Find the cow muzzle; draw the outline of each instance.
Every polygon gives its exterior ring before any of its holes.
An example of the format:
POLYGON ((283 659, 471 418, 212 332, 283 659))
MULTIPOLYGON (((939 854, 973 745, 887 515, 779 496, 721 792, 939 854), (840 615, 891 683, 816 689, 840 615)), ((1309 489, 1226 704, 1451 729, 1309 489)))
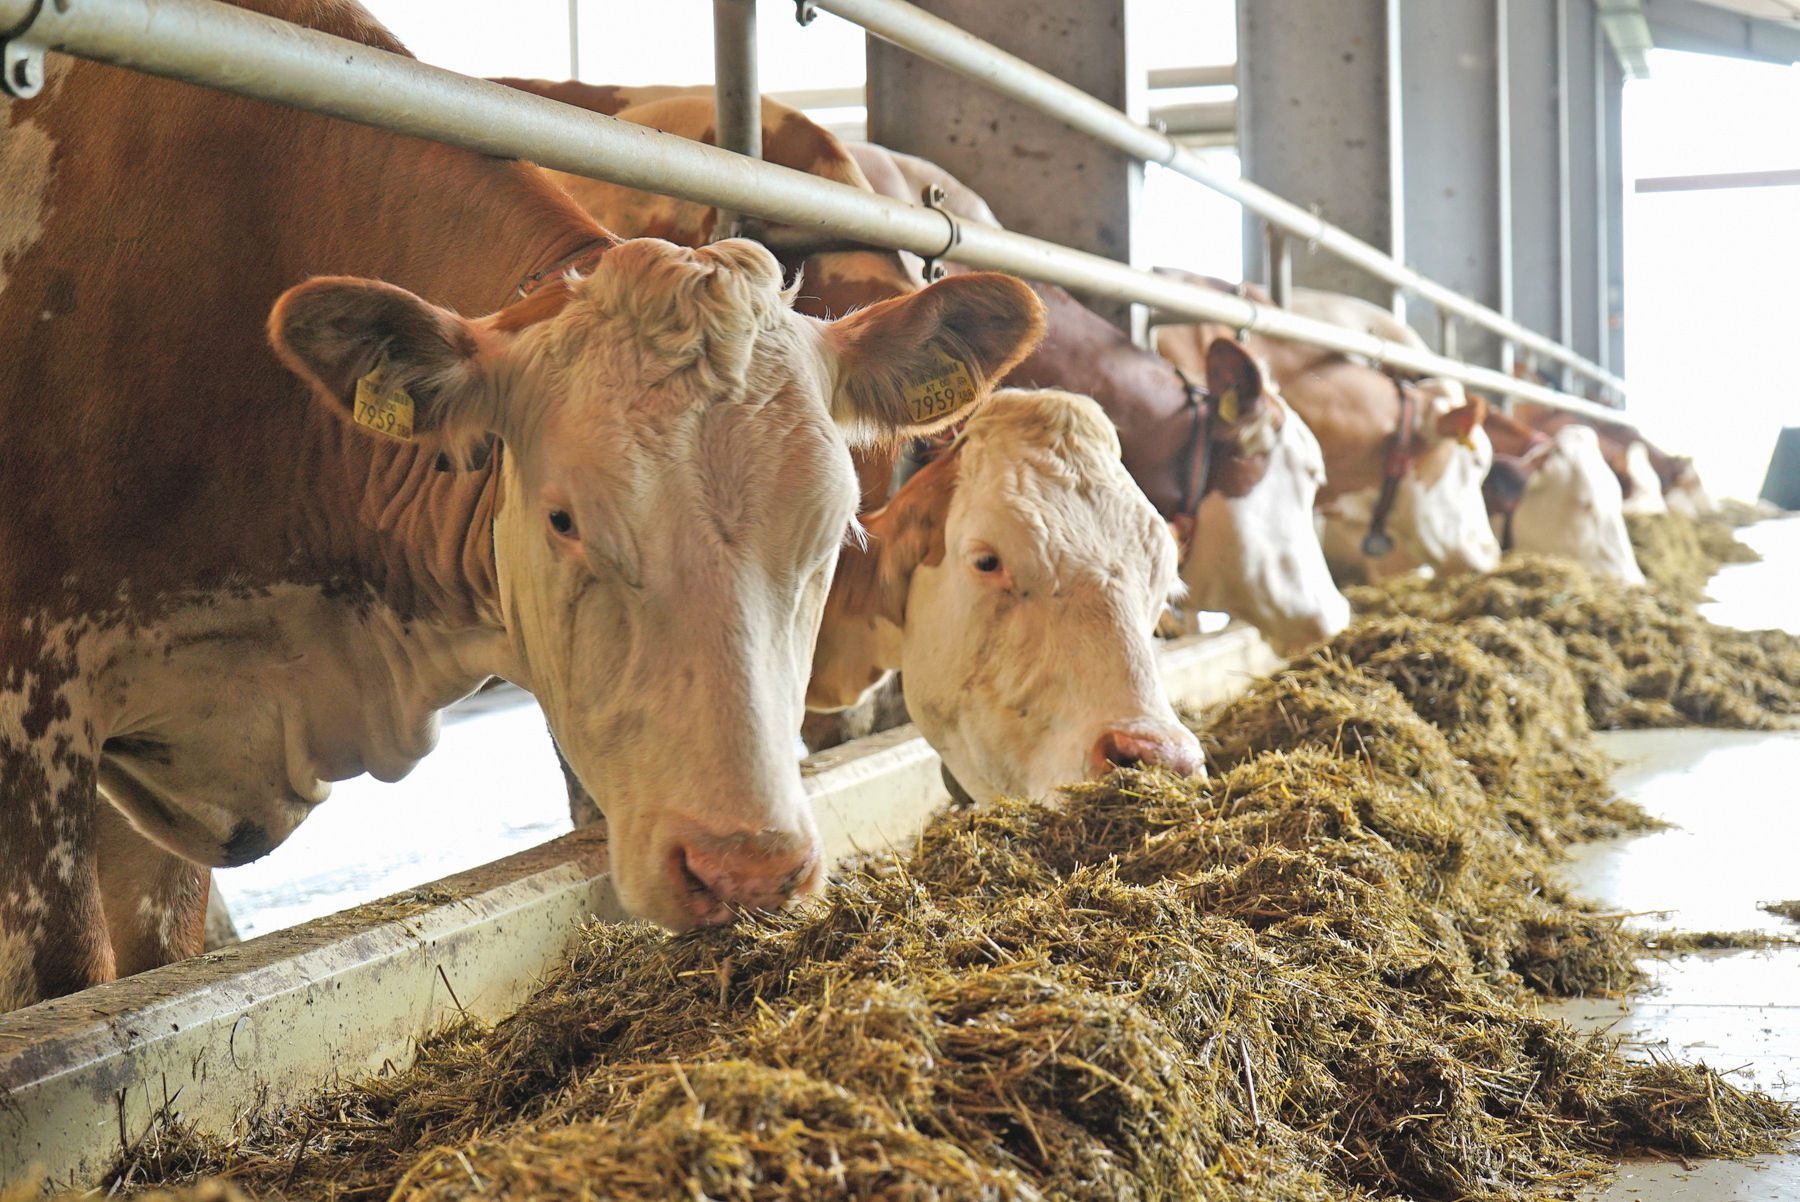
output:
POLYGON ((668 870, 681 889, 681 902, 690 926, 720 925, 729 922, 739 910, 778 910, 792 900, 819 891, 824 879, 822 851, 816 835, 769 829, 724 835, 700 831, 687 832, 668 852, 668 870))
POLYGON ((1197 738, 1184 727, 1172 726, 1165 729, 1141 730, 1114 729, 1103 732, 1088 753, 1089 776, 1098 778, 1119 767, 1142 768, 1159 767, 1182 777, 1203 775, 1203 759, 1197 738))

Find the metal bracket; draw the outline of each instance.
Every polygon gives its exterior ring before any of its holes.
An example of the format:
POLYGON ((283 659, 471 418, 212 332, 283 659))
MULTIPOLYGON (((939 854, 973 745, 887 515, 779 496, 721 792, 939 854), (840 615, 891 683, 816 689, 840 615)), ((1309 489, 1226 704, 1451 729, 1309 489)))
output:
POLYGON ((795 0, 796 6, 795 19, 800 26, 807 26, 817 17, 817 10, 812 0, 795 0))
MULTIPOLYGON (((45 0, 38 0, 29 17, 0 41, 0 91, 16 99, 30 99, 41 93, 46 77, 44 58, 47 47, 30 36, 42 13, 45 0)), ((66 13, 73 0, 53 0, 58 13, 66 13)))
POLYGON ((923 274, 926 283, 931 283, 943 278, 946 273, 943 261, 960 242, 960 225, 956 217, 944 207, 946 196, 944 189, 937 182, 926 185, 921 191, 921 205, 944 216, 948 226, 948 240, 941 251, 924 259, 923 274))
POLYGON ((41 0, 30 18, 0 42, 0 88, 6 95, 20 99, 29 99, 39 94, 44 82, 44 47, 30 40, 29 33, 41 10, 41 0))

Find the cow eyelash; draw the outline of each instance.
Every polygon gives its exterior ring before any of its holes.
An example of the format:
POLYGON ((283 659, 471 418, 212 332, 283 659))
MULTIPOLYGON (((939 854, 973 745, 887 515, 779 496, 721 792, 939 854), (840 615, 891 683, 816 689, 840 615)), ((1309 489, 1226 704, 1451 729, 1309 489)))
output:
POLYGON ((565 537, 573 537, 575 530, 575 525, 572 517, 566 510, 551 510, 548 516, 550 527, 559 535, 565 537))

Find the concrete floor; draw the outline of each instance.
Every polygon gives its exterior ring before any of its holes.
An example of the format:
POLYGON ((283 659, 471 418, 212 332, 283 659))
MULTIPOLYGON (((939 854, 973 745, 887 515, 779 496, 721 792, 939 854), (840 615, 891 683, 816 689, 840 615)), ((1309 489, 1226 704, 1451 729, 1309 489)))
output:
MULTIPOLYGON (((1765 930, 1800 935, 1800 925, 1760 911, 1756 903, 1800 897, 1800 734, 1678 730, 1613 732, 1601 736, 1604 747, 1621 765, 1614 779, 1620 791, 1674 825, 1663 832, 1583 846, 1566 868, 1570 884, 1608 909, 1632 914, 1632 926, 1700 931, 1765 930)), ((1739 1083, 1800 1103, 1800 946, 1761 951, 1703 952, 1644 961, 1655 983, 1641 995, 1617 1001, 1586 1000, 1548 1008, 1578 1025, 1606 1029, 1625 1038, 1629 1050, 1708 1063, 1739 1083)), ((1800 1202, 1800 1150, 1749 1161, 1627 1163, 1611 1185, 1588 1196, 1609 1202, 1778 1200, 1800 1202)), ((1766 562, 1727 569, 1710 590, 1720 603, 1706 609, 1712 620, 1747 626, 1800 626, 1794 583, 1800 580, 1800 519, 1762 524, 1746 532, 1746 539, 1765 553, 1766 562)))

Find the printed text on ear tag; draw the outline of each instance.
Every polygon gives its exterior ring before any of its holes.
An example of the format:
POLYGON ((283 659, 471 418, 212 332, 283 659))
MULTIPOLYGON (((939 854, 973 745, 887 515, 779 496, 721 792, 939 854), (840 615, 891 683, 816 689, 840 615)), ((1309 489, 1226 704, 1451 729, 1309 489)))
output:
POLYGON ((973 402, 976 389, 968 365, 933 347, 928 353, 928 363, 921 375, 913 379, 904 389, 903 397, 911 418, 918 422, 929 422, 947 415, 973 402))
POLYGON ((358 380, 353 408, 353 418, 356 423, 382 434, 409 442, 413 436, 415 408, 413 400, 403 388, 388 384, 385 379, 388 365, 385 356, 374 369, 358 380))
POLYGON ((1218 399, 1218 415, 1220 419, 1228 423, 1235 423, 1239 417, 1239 396, 1236 388, 1227 388, 1220 393, 1218 399))

